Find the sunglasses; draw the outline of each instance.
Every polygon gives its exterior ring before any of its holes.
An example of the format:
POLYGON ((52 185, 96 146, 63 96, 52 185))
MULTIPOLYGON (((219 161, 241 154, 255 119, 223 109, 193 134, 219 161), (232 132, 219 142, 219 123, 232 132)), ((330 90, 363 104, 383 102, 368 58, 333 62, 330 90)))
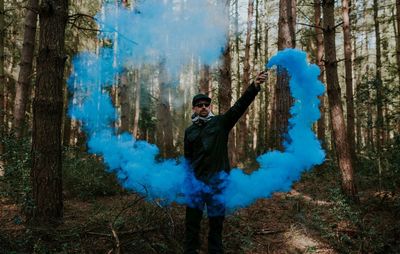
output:
POLYGON ((202 108, 203 106, 208 107, 210 106, 210 103, 198 103, 194 105, 197 107, 202 108))

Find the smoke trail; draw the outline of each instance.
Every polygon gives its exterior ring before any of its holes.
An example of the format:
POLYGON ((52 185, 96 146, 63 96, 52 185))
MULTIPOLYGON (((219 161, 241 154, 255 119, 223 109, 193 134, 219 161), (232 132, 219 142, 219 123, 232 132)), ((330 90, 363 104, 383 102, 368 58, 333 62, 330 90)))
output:
MULTIPOLYGON (((74 98, 70 106, 70 115, 75 119, 80 121, 88 137, 89 152, 102 156, 109 170, 115 172, 123 187, 147 196, 151 199, 158 199, 167 204, 173 202, 188 203, 190 194, 208 188, 193 176, 186 161, 182 158, 178 162, 174 160, 165 160, 159 163, 155 159, 159 151, 157 147, 144 141, 137 141, 129 134, 116 135, 117 131, 112 126, 117 117, 109 95, 106 91, 113 84, 115 77, 124 68, 143 63, 156 63, 162 60, 167 62, 171 74, 176 73, 193 56, 200 57, 205 64, 217 61, 221 49, 225 43, 226 24, 220 19, 222 6, 218 4, 211 5, 206 1, 188 0, 181 3, 190 4, 190 8, 180 5, 168 6, 161 1, 147 0, 135 10, 129 10, 107 6, 98 15, 99 24, 106 32, 100 36, 119 44, 112 48, 101 48, 98 53, 84 52, 76 56, 73 61, 74 71, 69 80, 69 89, 74 92, 74 98), (117 34, 119 39, 115 40, 117 34)), ((301 172, 323 161, 324 153, 311 128, 311 124, 319 118, 318 103, 317 96, 323 92, 324 88, 317 78, 319 73, 318 67, 307 64, 305 53, 297 50, 284 50, 273 57, 267 67, 279 64, 288 70, 292 78, 290 84, 292 94, 296 101, 291 110, 293 117, 290 121, 289 135, 291 142, 285 145, 285 152, 275 151, 259 156, 260 169, 248 176, 238 169, 234 169, 230 175, 222 176, 227 179, 224 193, 219 196, 229 209, 247 206, 258 198, 270 196, 272 192, 289 189, 292 182, 298 179, 301 172)))
POLYGON ((289 121, 288 137, 284 145, 284 152, 276 151, 268 152, 256 158, 261 168, 249 175, 245 174, 241 169, 233 169, 229 175, 225 176, 227 185, 223 194, 219 197, 226 205, 228 209, 247 206, 259 198, 268 197, 274 192, 279 191, 288 191, 294 181, 298 180, 302 172, 311 168, 312 166, 320 164, 324 161, 325 154, 321 147, 320 143, 311 129, 312 124, 320 118, 319 105, 319 101, 318 96, 324 92, 324 87, 318 79, 320 71, 317 65, 307 63, 306 53, 296 49, 285 49, 272 57, 266 67, 280 66, 287 69, 291 78, 289 83, 291 94, 295 101, 290 110, 292 117, 289 121))
POLYGON ((119 45, 114 48, 115 58, 119 60, 118 66, 140 65, 144 63, 157 64, 162 60, 171 75, 177 75, 184 65, 189 63, 193 56, 199 59, 204 64, 212 64, 217 61, 226 42, 226 34, 228 27, 228 18, 224 1, 201 1, 195 0, 179 1, 145 0, 133 10, 122 8, 117 8, 113 5, 105 5, 100 13, 95 16, 102 33, 100 37, 113 40, 119 45), (114 39, 117 34, 117 40, 114 39))
POLYGON ((212 64, 219 60, 221 49, 225 46, 228 21, 224 3, 220 1, 200 1, 196 0, 173 1, 148 0, 143 2, 133 10, 113 5, 105 5, 95 17, 102 32, 98 38, 104 42, 104 47, 100 48, 97 54, 93 52, 83 52, 73 58, 73 72, 68 82, 69 89, 74 93, 74 98, 71 103, 69 113, 73 119, 80 121, 88 137, 88 144, 89 152, 103 156, 105 163, 110 171, 115 172, 122 185, 127 188, 152 198, 156 198, 166 203, 174 202, 185 203, 188 193, 207 188, 189 173, 188 166, 184 160, 180 163, 174 160, 168 160, 158 163, 155 159, 159 152, 157 147, 144 141, 138 141, 128 134, 116 135, 117 131, 112 126, 118 117, 107 91, 114 82, 117 74, 122 72, 124 68, 136 67, 142 64, 158 64, 162 61, 170 75, 177 75, 184 65, 190 63, 193 57, 199 58, 202 64, 212 64))

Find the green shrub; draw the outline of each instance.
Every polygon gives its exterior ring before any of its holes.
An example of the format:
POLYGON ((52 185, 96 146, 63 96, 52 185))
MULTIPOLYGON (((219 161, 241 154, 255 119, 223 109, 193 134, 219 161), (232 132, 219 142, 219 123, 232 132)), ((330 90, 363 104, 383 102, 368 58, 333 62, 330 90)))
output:
POLYGON ((31 187, 30 180, 30 173, 31 159, 30 155, 31 145, 30 139, 26 138, 19 140, 12 135, 3 136, 2 141, 4 145, 4 153, 0 155, 0 160, 4 161, 4 176, 0 176, 0 195, 9 198, 16 203, 26 206, 31 204, 29 196, 30 196, 31 187))
POLYGON ((65 152, 63 166, 63 180, 65 193, 67 197, 77 197, 83 199, 89 199, 98 196, 102 196, 113 195, 122 191, 122 190, 114 174, 106 171, 106 169, 100 157, 81 152, 75 148, 68 148, 65 152))

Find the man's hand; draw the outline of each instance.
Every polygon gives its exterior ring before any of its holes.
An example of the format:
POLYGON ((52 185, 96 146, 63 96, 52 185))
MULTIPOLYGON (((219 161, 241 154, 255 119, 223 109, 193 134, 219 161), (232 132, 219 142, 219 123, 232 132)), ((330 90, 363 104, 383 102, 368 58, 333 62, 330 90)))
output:
POLYGON ((265 82, 268 77, 268 75, 267 71, 263 71, 259 73, 258 73, 255 79, 254 83, 259 86, 261 84, 265 82))

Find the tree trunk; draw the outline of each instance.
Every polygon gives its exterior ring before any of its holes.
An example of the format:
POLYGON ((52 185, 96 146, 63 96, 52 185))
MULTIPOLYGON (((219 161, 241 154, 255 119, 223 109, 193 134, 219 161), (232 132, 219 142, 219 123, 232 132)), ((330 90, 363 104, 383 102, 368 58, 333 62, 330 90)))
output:
POLYGON ((69 118, 68 111, 68 105, 72 98, 73 98, 73 93, 68 90, 67 86, 64 86, 65 99, 64 102, 64 112, 63 117, 64 115, 63 126, 63 143, 62 141, 63 146, 67 147, 70 145, 72 128, 72 120, 70 116, 69 118))
MULTIPOLYGON (((314 0, 314 12, 315 28, 317 49, 316 56, 317 56, 316 63, 319 66, 320 70, 319 80, 324 84, 324 76, 325 68, 323 60, 324 49, 323 34, 321 15, 321 5, 320 0, 314 0)), ((325 101, 327 96, 323 95, 319 97, 320 101, 320 112, 321 116, 317 124, 317 135, 319 140, 321 140, 322 144, 326 144, 326 137, 325 133, 326 127, 325 101)))
MULTIPOLYGON (((264 127, 265 125, 264 134, 264 150, 266 150, 271 147, 270 136, 272 123, 271 118, 272 120, 272 109, 273 105, 271 105, 271 99, 269 99, 274 97, 270 95, 272 95, 274 90, 271 88, 269 80, 267 80, 266 83, 264 95, 264 99, 265 109, 263 110, 264 116, 264 127)), ((269 56, 269 28, 267 24, 265 25, 264 44, 264 58, 266 62, 268 62, 269 56)))
POLYGON ((133 121, 133 134, 136 139, 139 139, 140 135, 139 130, 139 126, 140 110, 140 106, 141 86, 141 81, 139 77, 139 70, 135 70, 134 73, 134 82, 136 86, 135 101, 135 113, 133 121))
POLYGON ((396 52, 397 68, 397 72, 399 80, 400 83, 400 0, 396 0, 396 20, 397 26, 396 43, 396 52))
MULTIPOLYGON (((289 77, 286 70, 281 70, 278 68, 277 82, 275 87, 274 108, 273 116, 274 120, 272 143, 273 148, 278 149, 283 149, 283 142, 288 129, 289 110, 292 104, 292 101, 289 88, 289 77)), ((279 5, 279 16, 278 39, 278 50, 282 50, 286 48, 295 48, 295 34, 296 12, 296 0, 280 0, 279 5)))
MULTIPOLYGON (((232 89, 231 85, 232 81, 231 74, 231 59, 229 39, 228 38, 222 57, 222 65, 220 66, 219 73, 218 99, 219 114, 223 114, 223 113, 227 112, 231 105, 232 95, 232 89)), ((236 165, 237 161, 235 144, 232 133, 231 131, 228 142, 228 147, 230 158, 231 165, 236 165)))
MULTIPOLYGON (((247 27, 246 34, 245 49, 243 74, 242 76, 240 94, 246 89, 249 84, 250 76, 250 53, 252 25, 253 21, 254 4, 254 0, 248 0, 248 8, 247 27)), ((247 127, 248 110, 242 115, 239 121, 237 128, 237 137, 236 148, 238 160, 242 162, 246 159, 245 157, 248 150, 248 125, 247 127)))
POLYGON ((210 66, 208 65, 203 65, 201 70, 200 71, 200 82, 199 92, 204 94, 209 95, 210 91, 210 84, 211 80, 210 73, 210 66))
POLYGON ((118 90, 119 94, 119 98, 121 107, 121 117, 120 119, 121 123, 120 128, 120 132, 125 132, 129 131, 130 113, 130 108, 128 90, 128 83, 127 70, 125 70, 121 73, 120 80, 120 89, 118 90))
POLYGON ((347 120, 347 132, 351 154, 354 160, 356 158, 355 151, 355 130, 354 123, 355 119, 354 114, 353 84, 352 69, 352 57, 351 32, 350 9, 351 4, 350 0, 342 0, 343 27, 344 43, 345 69, 346 93, 346 98, 347 120))
POLYGON ((382 157, 381 151, 383 143, 383 125, 384 121, 383 116, 383 110, 382 87, 382 83, 381 70, 382 66, 381 59, 381 46, 380 25, 378 19, 378 12, 379 8, 378 4, 378 0, 374 0, 373 4, 374 16, 374 21, 376 44, 376 71, 375 82, 374 82, 376 90, 376 108, 377 112, 376 123, 376 149, 378 160, 379 181, 381 185, 381 176, 382 172, 381 163, 381 155, 382 157))
POLYGON ((30 92, 30 86, 32 74, 32 65, 33 61, 34 51, 36 32, 37 14, 38 6, 38 0, 29 0, 25 20, 25 28, 21 58, 20 69, 18 80, 16 87, 16 92, 14 104, 13 118, 13 125, 15 132, 17 138, 22 137, 22 132, 25 126, 25 114, 27 106, 28 100, 28 96, 30 92))
MULTIPOLYGON (((400 0, 396 0, 396 20, 397 25, 396 44, 396 53, 397 67, 397 71, 399 83, 400 83, 400 0)), ((397 132, 400 133, 400 121, 398 118, 397 121, 397 132)))
MULTIPOLYGON (((249 121, 250 133, 252 133, 250 136, 249 134, 251 151, 252 158, 248 159, 252 159, 256 153, 258 149, 259 132, 258 129, 259 124, 261 121, 261 106, 259 103, 261 96, 262 98, 262 93, 259 94, 261 95, 257 97, 254 102, 251 106, 250 110, 251 114, 249 121)), ((260 48, 259 37, 259 0, 255 0, 255 22, 254 41, 252 65, 252 73, 254 73, 256 69, 257 71, 259 48, 260 48)))
MULTIPOLYGON (((4 147, 3 140, 5 132, 5 118, 4 120, 5 113, 4 109, 5 99, 5 62, 4 47, 6 30, 5 23, 5 17, 4 0, 0 0, 0 157, 4 152, 4 147)), ((4 163, 0 158, 0 176, 4 175, 4 163)))
POLYGON ((32 191, 34 207, 30 218, 35 222, 47 223, 51 224, 58 221, 62 218, 63 214, 62 181, 62 145, 61 137, 63 106, 63 78, 66 56, 64 51, 65 29, 68 16, 68 1, 64 0, 44 0, 40 6, 39 19, 40 26, 39 49, 39 53, 37 61, 37 77, 35 89, 35 95, 33 107, 32 150, 31 156, 32 160, 31 180, 32 182, 32 191))
POLYGON ((362 113, 361 104, 360 91, 361 77, 362 77, 361 62, 360 60, 357 61, 358 56, 357 45, 357 40, 353 40, 354 46, 354 57, 355 61, 354 68, 356 77, 357 75, 355 90, 355 118, 356 122, 355 126, 356 138, 355 146, 356 154, 361 152, 362 142, 361 128, 362 116, 361 111, 362 113))
POLYGON ((350 150, 343 113, 340 88, 338 80, 336 55, 335 34, 334 5, 334 0, 323 0, 323 12, 325 48, 325 55, 326 61, 325 61, 327 85, 328 96, 334 141, 336 154, 342 177, 342 189, 345 194, 354 201, 358 200, 353 173, 353 162, 350 150))
POLYGON ((160 93, 159 96, 158 111, 157 134, 157 142, 160 146, 160 152, 163 157, 173 157, 175 154, 173 142, 172 118, 170 108, 169 97, 170 99, 170 89, 169 85, 168 78, 165 67, 165 63, 164 62, 160 64, 159 83, 159 89, 160 93))

